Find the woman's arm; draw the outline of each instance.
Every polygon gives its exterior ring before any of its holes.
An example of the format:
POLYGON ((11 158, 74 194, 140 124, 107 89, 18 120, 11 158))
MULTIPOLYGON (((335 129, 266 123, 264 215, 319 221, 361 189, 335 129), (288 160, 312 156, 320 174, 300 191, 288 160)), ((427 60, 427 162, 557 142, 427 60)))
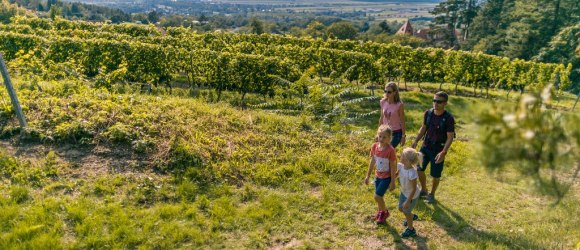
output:
POLYGON ((382 109, 382 103, 380 103, 380 115, 379 124, 377 125, 381 126, 382 125, 385 118, 384 117, 384 113, 382 109))
POLYGON ((406 139, 405 119, 404 105, 402 102, 399 109, 399 115, 401 122, 402 136, 401 141, 401 145, 405 145, 406 139))

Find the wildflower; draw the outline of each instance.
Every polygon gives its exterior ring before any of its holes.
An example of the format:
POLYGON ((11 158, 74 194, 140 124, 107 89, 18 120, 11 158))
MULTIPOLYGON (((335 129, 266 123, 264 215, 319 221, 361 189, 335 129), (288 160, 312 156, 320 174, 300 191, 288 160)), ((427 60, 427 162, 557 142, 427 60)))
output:
POLYGON ((543 101, 543 102, 547 102, 551 97, 551 92, 552 84, 551 84, 547 86, 542 90, 541 97, 543 101))
POLYGON ((533 138, 534 138, 535 134, 532 130, 528 130, 524 132, 523 131, 522 136, 523 138, 529 140, 533 138))
POLYGON ((535 103, 536 102, 536 98, 533 96, 529 95, 526 95, 522 98, 521 103, 524 105, 530 105, 535 103))
POLYGON ((517 127, 516 118, 517 117, 513 114, 508 114, 503 116, 503 120, 507 125, 509 128, 513 128, 517 127))

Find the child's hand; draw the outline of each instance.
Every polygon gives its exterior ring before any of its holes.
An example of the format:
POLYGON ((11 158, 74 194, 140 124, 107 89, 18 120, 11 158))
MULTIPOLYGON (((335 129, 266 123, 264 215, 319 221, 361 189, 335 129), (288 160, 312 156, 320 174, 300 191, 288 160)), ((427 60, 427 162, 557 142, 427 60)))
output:
POLYGON ((394 181, 391 181, 391 182, 389 186, 389 191, 393 191, 395 189, 395 185, 394 181))
POLYGON ((369 181, 369 177, 367 176, 364 181, 365 185, 368 185, 369 181))

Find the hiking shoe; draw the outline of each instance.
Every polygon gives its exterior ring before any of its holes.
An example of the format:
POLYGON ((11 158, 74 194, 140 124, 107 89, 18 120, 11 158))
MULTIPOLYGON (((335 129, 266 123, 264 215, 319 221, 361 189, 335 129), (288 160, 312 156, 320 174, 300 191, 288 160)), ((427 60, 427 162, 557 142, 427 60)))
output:
POLYGON ((387 209, 386 211, 380 211, 378 216, 376 220, 377 224, 383 224, 387 221, 386 220, 390 215, 390 214, 387 209))
MULTIPOLYGON (((413 214, 413 221, 415 221, 419 219, 418 216, 419 215, 413 214)), ((408 223, 407 220, 404 220, 403 225, 404 226, 406 227, 408 223)))
POLYGON ((425 201, 430 204, 436 203, 435 202, 435 198, 433 194, 428 194, 426 197, 425 201))
POLYGON ((406 230, 400 235, 404 238, 410 237, 412 236, 416 236, 417 234, 416 235, 416 231, 413 227, 413 229, 406 228, 406 230))
POLYGON ((420 193, 420 197, 425 198, 428 194, 428 192, 422 190, 420 193))

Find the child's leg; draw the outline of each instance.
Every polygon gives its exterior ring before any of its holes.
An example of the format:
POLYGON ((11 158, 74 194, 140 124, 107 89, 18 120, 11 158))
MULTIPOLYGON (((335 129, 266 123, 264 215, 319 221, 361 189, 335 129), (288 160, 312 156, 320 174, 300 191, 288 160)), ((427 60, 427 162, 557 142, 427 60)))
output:
POLYGON ((391 178, 381 179, 376 177, 375 182, 376 187, 375 191, 375 195, 374 198, 378 205, 379 211, 386 211, 386 207, 385 202, 383 197, 391 181, 391 178))
POLYGON ((415 228, 413 226, 413 213, 404 213, 405 216, 407 221, 407 228, 411 229, 415 228))
POLYGON ((414 198, 416 199, 412 199, 408 207, 407 208, 403 208, 403 212, 405 216, 407 221, 407 225, 406 225, 408 229, 414 229, 413 223, 415 218, 414 218, 415 216, 412 212, 417 203, 419 199, 420 198, 414 198))
POLYGON ((380 211, 386 211, 386 207, 385 202, 383 197, 375 194, 374 198, 378 205, 379 212, 380 211))

